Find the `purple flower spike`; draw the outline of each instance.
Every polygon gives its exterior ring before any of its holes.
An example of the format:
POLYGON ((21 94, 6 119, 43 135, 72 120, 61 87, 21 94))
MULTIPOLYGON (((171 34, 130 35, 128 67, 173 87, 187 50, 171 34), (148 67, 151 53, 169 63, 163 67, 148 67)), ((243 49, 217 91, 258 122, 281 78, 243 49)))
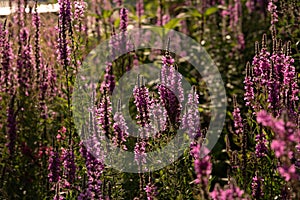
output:
POLYGON ((138 141, 135 146, 134 151, 136 164, 137 163, 140 167, 141 165, 146 163, 147 154, 146 153, 146 149, 147 143, 143 140, 139 141, 138 141))
POLYGON ((51 150, 50 153, 49 159, 49 163, 48 168, 49 172, 48 176, 50 184, 51 183, 57 183, 60 179, 61 166, 61 162, 59 154, 57 151, 51 150))
POLYGON ((104 80, 101 85, 101 89, 100 89, 103 94, 105 92, 103 91, 108 91, 110 95, 111 95, 114 89, 115 85, 115 76, 113 74, 113 68, 111 63, 108 63, 106 66, 104 78, 104 80))
MULTIPOLYGON (((202 149, 200 144, 195 144, 197 145, 193 146, 192 150, 194 157, 194 167, 196 174, 197 177, 194 182, 196 183, 194 184, 199 184, 203 187, 201 188, 206 188, 208 185, 209 178, 212 171, 212 165, 210 156, 208 155, 202 158, 200 157, 202 149)), ((204 151, 209 151, 206 149, 204 149, 204 151)))
POLYGON ((140 18, 144 13, 144 0, 137 0, 136 5, 136 15, 140 18))
POLYGON ((68 185, 73 183, 75 181, 76 171, 75 156, 73 150, 67 150, 63 149, 62 156, 63 164, 65 171, 66 180, 68 181, 68 185))
POLYGON ((252 180, 251 189, 252 187, 252 196, 256 199, 261 199, 264 195, 262 186, 264 181, 264 179, 256 175, 255 175, 252 180))
POLYGON ((6 146, 8 146, 8 148, 10 156, 13 156, 15 151, 15 147, 17 136, 17 125, 16 114, 14 108, 14 101, 15 97, 13 96, 11 99, 8 109, 7 114, 7 119, 8 137, 8 142, 6 146))
POLYGON ((274 25, 277 21, 278 23, 277 5, 276 7, 275 2, 277 2, 277 0, 269 0, 268 6, 268 10, 271 14, 271 24, 274 25))
POLYGON ((125 32, 127 31, 128 21, 128 10, 125 8, 121 8, 120 13, 120 30, 121 32, 125 32))
MULTIPOLYGON (((114 143, 114 145, 121 145, 122 147, 122 149, 127 150, 127 146, 123 143, 127 141, 126 140, 129 134, 127 130, 128 130, 128 128, 122 113, 119 105, 118 104, 118 112, 115 113, 114 118, 114 123, 113 127, 115 132, 113 139, 114 143)), ((120 105, 120 103, 120 100, 119 102, 120 105)))
POLYGON ((254 102, 254 92, 252 78, 251 71, 251 67, 249 62, 248 61, 246 68, 246 76, 244 82, 244 87, 245 91, 244 98, 246 106, 253 106, 254 102))
POLYGON ((259 134, 256 135, 255 140, 256 141, 255 154, 257 158, 261 158, 265 156, 267 152, 268 148, 267 150, 267 142, 265 133, 261 130, 259 133, 259 134))
POLYGON ((154 200, 154 197, 158 194, 157 192, 157 188, 154 184, 148 183, 144 189, 147 195, 147 200, 154 200))
POLYGON ((239 107, 237 105, 236 97, 234 97, 234 109, 233 113, 234 123, 235 133, 238 135, 243 134, 243 125, 242 118, 241 116, 239 107))
POLYGON ((102 135, 106 135, 106 137, 109 137, 110 133, 110 127, 112 123, 112 119, 111 114, 112 110, 111 101, 109 96, 106 91, 105 92, 100 101, 99 107, 100 108, 96 109, 96 114, 97 124, 99 125, 100 131, 102 135))
POLYGON ((192 138, 196 140, 201 136, 200 121, 200 117, 198 109, 199 105, 199 97, 194 88, 191 91, 188 96, 188 101, 186 105, 186 108, 184 116, 183 114, 182 124, 182 128, 185 130, 187 130, 187 132, 190 138, 192 138))

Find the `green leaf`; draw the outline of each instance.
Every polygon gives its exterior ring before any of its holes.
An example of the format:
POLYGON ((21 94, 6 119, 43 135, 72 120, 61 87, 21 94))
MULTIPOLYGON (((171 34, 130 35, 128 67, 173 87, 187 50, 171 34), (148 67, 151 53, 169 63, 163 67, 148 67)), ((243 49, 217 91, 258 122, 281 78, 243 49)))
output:
POLYGON ((104 19, 109 18, 112 14, 113 12, 110 10, 103 10, 102 13, 102 15, 104 19))
POLYGON ((218 10, 218 8, 216 7, 212 7, 208 8, 205 12, 204 15, 207 16, 211 15, 217 12, 218 10))
POLYGON ((175 19, 171 19, 165 26, 164 24, 164 28, 171 29, 175 28, 177 25, 182 19, 178 18, 173 18, 175 19))
POLYGON ((195 8, 190 8, 188 12, 186 13, 192 17, 201 18, 202 16, 202 14, 195 8))

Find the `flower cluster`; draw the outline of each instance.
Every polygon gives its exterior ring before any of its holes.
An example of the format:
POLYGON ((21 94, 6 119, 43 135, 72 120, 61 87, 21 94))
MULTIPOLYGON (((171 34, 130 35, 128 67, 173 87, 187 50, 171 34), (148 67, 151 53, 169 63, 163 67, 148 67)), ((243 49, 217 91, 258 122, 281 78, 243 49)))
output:
POLYGON ((157 188, 154 184, 148 183, 144 189, 147 195, 147 200, 154 200, 154 198, 157 194, 157 188))
POLYGON ((264 181, 264 179, 256 175, 256 176, 253 177, 251 186, 252 190, 252 196, 257 199, 259 199, 263 197, 264 195, 262 186, 264 181))
POLYGON ((257 114, 257 121, 266 127, 270 127, 276 135, 274 139, 271 143, 271 148, 274 152, 276 157, 281 159, 281 162, 278 167, 278 170, 282 177, 287 181, 294 180, 298 180, 299 176, 296 170, 296 165, 294 160, 299 162, 297 154, 300 154, 297 150, 297 146, 300 140, 300 132, 295 125, 291 122, 273 118, 270 114, 263 110, 257 114))
POLYGON ((237 186, 235 184, 231 183, 230 185, 222 189, 218 186, 215 186, 214 190, 210 193, 211 198, 214 200, 238 200, 236 199, 243 200, 247 200, 251 199, 249 197, 245 197, 245 193, 244 190, 242 190, 237 186))
POLYGON ((50 152, 49 159, 48 164, 49 162, 48 168, 49 172, 48 176, 50 184, 51 183, 57 183, 61 178, 61 162, 59 154, 57 151, 51 150, 50 152))

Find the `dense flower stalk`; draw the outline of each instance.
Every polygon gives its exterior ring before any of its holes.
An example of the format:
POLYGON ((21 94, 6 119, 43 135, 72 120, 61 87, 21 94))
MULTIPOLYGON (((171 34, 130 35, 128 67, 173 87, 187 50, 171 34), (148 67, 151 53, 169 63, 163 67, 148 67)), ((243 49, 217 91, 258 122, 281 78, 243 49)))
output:
POLYGON ((249 13, 252 13, 255 9, 255 2, 252 0, 247 0, 246 4, 245 4, 247 8, 249 13))
POLYGON ((133 92, 134 98, 134 102, 137 108, 137 112, 138 112, 136 119, 137 117, 138 122, 142 127, 146 127, 150 122, 150 106, 152 102, 151 101, 148 88, 144 85, 143 76, 141 81, 140 79, 140 76, 138 76, 138 85, 134 88, 133 92))
MULTIPOLYGON (((258 77, 257 78, 259 82, 258 83, 262 85, 260 86, 266 86, 268 83, 270 75, 271 70, 271 66, 270 53, 268 52, 266 44, 267 40, 265 33, 263 36, 262 45, 260 52, 257 52, 258 54, 253 60, 253 67, 254 77, 258 77)), ((257 51, 258 51, 259 47, 256 47, 257 51)))
MULTIPOLYGON (((102 174, 104 169, 104 165, 102 159, 97 159, 90 153, 88 151, 83 145, 81 142, 80 146, 81 146, 80 150, 81 156, 85 159, 85 163, 87 171, 87 175, 88 181, 87 179, 86 187, 83 189, 78 197, 79 200, 92 199, 97 199, 102 200, 103 198, 102 192, 101 189, 102 184, 101 177, 102 174)), ((91 138, 92 142, 96 142, 94 140, 97 138, 93 137, 91 138)))
POLYGON ((122 113, 119 107, 118 112, 115 113, 114 118, 114 126, 113 124, 114 132, 114 138, 113 136, 114 145, 119 145, 123 148, 121 149, 127 150, 127 148, 125 144, 126 140, 129 135, 128 131, 128 128, 122 113))
POLYGON ((15 147, 17 136, 17 127, 16 112, 14 108, 14 106, 15 96, 12 96, 9 106, 8 105, 7 118, 8 138, 8 142, 7 144, 10 156, 13 156, 15 151, 15 147))
MULTIPOLYGON (((296 119, 297 119, 297 115, 295 111, 296 110, 299 99, 299 88, 298 83, 296 70, 294 66, 293 67, 294 59, 290 56, 291 52, 291 44, 292 43, 288 42, 287 47, 287 52, 283 62, 284 63, 283 76, 283 86, 282 91, 283 89, 283 95, 287 101, 285 102, 286 104, 285 106, 288 111, 289 115, 289 117, 296 119)), ((295 124, 297 120, 294 120, 295 124)))
POLYGON ((99 105, 95 112, 98 126, 99 126, 101 134, 106 136, 107 137, 111 136, 110 135, 110 130, 112 123, 112 107, 110 98, 105 89, 104 93, 101 98, 100 101, 99 105))
POLYGON ((34 86, 32 86, 33 75, 35 71, 32 59, 32 48, 29 42, 29 31, 25 28, 23 28, 20 32, 20 53, 18 56, 17 61, 18 81, 18 85, 20 88, 22 93, 24 93, 27 97, 29 94, 30 89, 34 86))
POLYGON ((182 118, 182 126, 183 130, 187 130, 187 132, 190 138, 192 138, 196 140, 201 137, 200 121, 200 117, 198 109, 199 103, 199 97, 195 89, 193 88, 191 92, 188 95, 188 101, 186 105, 186 109, 184 114, 182 118))
POLYGON ((137 0, 136 5, 136 14, 139 18, 139 21, 141 17, 144 13, 144 0, 137 0))
POLYGON ((234 200, 239 199, 244 200, 248 200, 251 198, 245 197, 245 193, 243 189, 242 191, 239 187, 232 183, 231 183, 224 188, 223 189, 216 185, 214 189, 210 194, 211 198, 214 200, 234 200))
MULTIPOLYGON (((196 184, 201 184, 203 188, 208 186, 208 182, 210 175, 212 171, 212 165, 210 156, 206 155, 208 156, 206 156, 202 158, 196 158, 194 162, 194 167, 197 177, 195 181, 196 184)), ((200 153, 200 146, 195 147, 198 148, 199 148, 199 155, 200 153)), ((196 153, 195 155, 197 155, 196 153)))
POLYGON ((299 152, 295 151, 296 148, 299 143, 300 137, 300 132, 293 123, 286 120, 278 119, 274 118, 269 114, 263 110, 257 114, 257 122, 262 124, 264 126, 269 127, 274 131, 275 135, 275 139, 271 143, 271 148, 274 152, 276 157, 281 159, 280 165, 278 167, 278 171, 281 175, 286 181, 294 180, 297 181, 299 177, 299 175, 296 170, 295 164, 290 161, 296 159, 299 152))
POLYGON ((158 88, 158 91, 162 102, 167 112, 168 119, 168 123, 173 126, 177 126, 179 119, 180 112, 182 108, 182 103, 184 99, 182 84, 181 82, 182 78, 175 68, 174 63, 174 59, 170 56, 168 52, 162 58, 163 63, 160 76, 161 78, 161 83, 158 88))
POLYGON ((153 131, 156 131, 156 136, 158 136, 159 137, 161 132, 162 132, 167 128, 166 126, 166 122, 167 114, 166 109, 162 106, 163 104, 161 100, 162 99, 157 99, 153 97, 152 96, 152 101, 153 101, 150 106, 150 110, 151 126, 153 129, 153 131))
POLYGON ((90 153, 87 153, 86 162, 86 164, 88 176, 87 188, 79 195, 78 199, 83 199, 81 200, 88 199, 103 199, 102 191, 101 190, 102 182, 100 179, 102 172, 103 174, 104 167, 103 163, 99 160, 95 159, 90 153))
POLYGON ((84 31, 85 31, 86 27, 85 28, 83 22, 85 14, 86 6, 85 2, 82 0, 76 0, 78 1, 74 1, 74 8, 73 21, 75 29, 79 32, 84 31))
POLYGON ((121 8, 120 13, 120 30, 121 32, 125 32, 127 31, 128 21, 128 10, 125 8, 121 8))
POLYGON ((273 114, 276 116, 278 116, 279 112, 278 112, 280 108, 280 98, 279 100, 280 94, 280 83, 277 79, 273 77, 273 73, 271 73, 270 78, 267 85, 268 93, 268 97, 267 102, 269 103, 268 108, 271 108, 269 109, 273 110, 273 114))
POLYGON ((50 152, 49 159, 48 164, 49 162, 48 168, 49 172, 48 176, 50 184, 51 183, 57 183, 61 178, 61 162, 59 153, 56 151, 53 150, 53 148, 50 152))
POLYGON ((135 154, 134 158, 136 162, 140 168, 139 169, 141 168, 142 164, 145 164, 146 162, 147 155, 146 150, 146 148, 147 144, 145 140, 141 139, 141 140, 136 142, 134 149, 134 156, 135 154))
POLYGON ((68 39, 67 38, 68 31, 70 30, 71 22, 71 4, 70 0, 60 0, 58 1, 60 9, 59 14, 59 28, 58 47, 59 59, 64 67, 66 71, 66 69, 70 64, 70 58, 71 50, 68 43, 69 43, 68 39))
POLYGON ((111 63, 108 63, 106 66, 104 78, 104 80, 101 85, 101 92, 108 91, 110 95, 111 95, 114 89, 115 85, 115 76, 113 74, 113 68, 111 63))
POLYGON ((153 184, 150 182, 149 182, 144 189, 146 193, 147 197, 147 200, 154 200, 154 199, 157 194, 157 187, 153 184))
POLYGON ((251 68, 250 64, 248 61, 246 68, 246 75, 244 81, 244 88, 245 92, 244 97, 246 107, 247 106, 253 106, 254 102, 254 92, 252 79, 251 68))
POLYGON ((146 152, 146 148, 147 144, 146 139, 149 135, 150 131, 150 107, 152 103, 150 97, 148 88, 145 85, 143 77, 138 76, 137 85, 134 89, 133 93, 134 97, 134 102, 137 108, 137 117, 136 115, 137 123, 140 125, 139 130, 140 135, 141 139, 139 139, 136 143, 134 148, 135 160, 139 166, 140 168, 144 162, 145 164, 147 155, 146 152))
POLYGON ((68 183, 64 185, 67 186, 75 181, 76 173, 76 168, 74 151, 70 149, 66 150, 67 149, 63 149, 62 152, 62 163, 64 167, 64 174, 67 182, 68 183))
POLYGON ((167 13, 164 14, 163 10, 163 6, 162 4, 158 7, 157 12, 157 21, 156 25, 159 26, 163 26, 168 23, 170 19, 170 15, 167 13))
MULTIPOLYGON (((126 41, 127 34, 126 31, 127 33, 128 19, 128 10, 125 8, 121 8, 120 11, 120 24, 119 28, 121 32, 119 42, 120 40, 119 46, 120 44, 119 48, 121 48, 120 50, 122 53, 126 51, 127 45, 128 45, 126 41)), ((125 66, 122 66, 122 72, 124 67, 125 66)))
POLYGON ((40 40, 40 27, 41 25, 39 13, 37 11, 37 0, 36 3, 32 19, 32 24, 35 28, 34 46, 35 65, 36 73, 36 84, 38 90, 39 88, 41 73, 41 57, 40 40))
POLYGON ((277 21, 278 23, 278 20, 277 7, 275 3, 278 1, 276 0, 269 0, 268 6, 268 10, 271 14, 271 24, 274 25, 277 21))
POLYGON ((261 131, 256 135, 255 140, 256 141, 255 154, 257 158, 260 158, 265 156, 268 150, 267 146, 267 142, 265 132, 264 134, 263 130, 259 130, 261 131))
POLYGON ((264 179, 256 175, 255 175, 252 180, 251 186, 252 190, 252 194, 253 198, 258 199, 264 198, 263 197, 264 195, 262 186, 264 181, 264 179))
POLYGON ((239 107, 237 106, 237 102, 235 96, 234 98, 234 109, 233 113, 234 123, 235 133, 238 135, 243 134, 243 125, 242 118, 241 116, 239 107))
POLYGON ((13 67, 13 63, 14 56, 11 43, 10 44, 9 38, 8 31, 4 29, 2 32, 1 37, 1 41, 2 45, 1 54, 2 55, 1 60, 1 67, 2 65, 1 72, 0 83, 2 91, 7 93, 11 95, 15 92, 16 88, 15 87, 15 80, 14 73, 16 69, 13 67))

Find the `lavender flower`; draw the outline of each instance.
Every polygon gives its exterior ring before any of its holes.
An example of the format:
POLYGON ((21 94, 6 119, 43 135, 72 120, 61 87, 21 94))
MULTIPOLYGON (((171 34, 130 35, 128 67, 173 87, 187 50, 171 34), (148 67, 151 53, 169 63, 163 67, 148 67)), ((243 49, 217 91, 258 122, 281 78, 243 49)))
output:
POLYGON ((97 123, 100 129, 101 133, 106 135, 106 137, 109 137, 110 133, 110 127, 112 123, 112 115, 111 117, 112 108, 110 98, 106 91, 105 90, 103 96, 102 96, 98 107, 95 112, 97 113, 96 114, 97 123))
POLYGON ((153 132, 155 130, 157 130, 157 135, 155 136, 159 137, 161 135, 158 135, 166 129, 166 122, 167 114, 166 109, 162 106, 163 104, 161 100, 162 99, 154 99, 154 96, 152 99, 152 102, 150 106, 150 111, 151 125, 149 125, 153 128, 153 132))
POLYGON ((262 186, 263 186, 264 179, 256 175, 253 177, 251 185, 252 191, 252 195, 255 199, 259 199, 263 198, 264 195, 262 186))
POLYGON ((251 74, 251 69, 250 69, 251 67, 249 62, 248 61, 246 68, 246 74, 244 82, 244 91, 245 89, 244 99, 246 103, 244 104, 247 106, 253 106, 254 102, 254 92, 252 79, 251 74))
POLYGON ((148 88, 144 85, 143 81, 143 77, 141 82, 140 80, 140 76, 138 76, 138 84, 134 89, 133 93, 134 97, 134 102, 137 108, 137 113, 138 111, 137 117, 138 123, 143 127, 150 123, 150 115, 149 111, 151 103, 148 88))
POLYGON ((295 164, 291 164, 293 165, 286 165, 280 166, 278 167, 278 171, 280 174, 287 182, 293 180, 298 181, 299 179, 299 173, 297 173, 296 169, 295 164))
POLYGON ((270 74, 271 70, 271 65, 270 54, 267 50, 267 46, 266 45, 267 39, 265 34, 263 35, 262 44, 262 48, 259 52, 259 46, 257 42, 255 46, 256 55, 254 58, 252 63, 253 67, 253 77, 255 77, 255 82, 257 82, 260 86, 264 86, 266 87, 269 81, 270 74))
POLYGON ((235 29, 238 25, 239 19, 241 15, 241 4, 240 0, 234 0, 234 4, 231 9, 230 22, 230 26, 232 30, 236 30, 235 29))
POLYGON ((50 152, 49 159, 48 164, 49 162, 48 168, 49 172, 48 176, 50 184, 51 183, 56 183, 60 180, 61 166, 61 162, 59 154, 57 151, 51 150, 50 152))
POLYGON ((126 123, 121 111, 119 109, 118 112, 115 113, 114 118, 114 124, 113 126, 115 134, 113 138, 114 144, 115 145, 121 145, 122 147, 122 149, 127 150, 127 146, 123 143, 126 142, 126 138, 127 138, 129 134, 127 130, 128 130, 126 123))
POLYGON ((6 146, 8 146, 8 148, 10 156, 13 156, 15 151, 15 147, 17 135, 17 126, 16 113, 14 109, 14 106, 15 96, 13 96, 10 101, 10 102, 7 113, 7 119, 8 137, 8 142, 6 146))
POLYGON ((264 133, 262 129, 256 136, 255 138, 256 144, 255 150, 255 154, 257 158, 260 158, 264 157, 267 152, 268 148, 267 150, 267 142, 265 133, 264 133))
POLYGON ((126 41, 127 34, 126 31, 127 33, 128 19, 128 10, 125 8, 121 8, 120 13, 120 30, 121 32, 119 42, 119 47, 121 51, 121 52, 125 52, 128 45, 126 41))
POLYGON ((136 14, 140 19, 141 17, 144 13, 144 0, 137 0, 136 5, 136 14))
POLYGON ((8 32, 7 30, 3 30, 1 37, 1 41, 2 45, 1 54, 2 55, 1 60, 1 64, 2 68, 0 73, 1 75, 0 80, 1 90, 11 95, 12 97, 15 92, 16 88, 15 87, 15 76, 14 78, 15 69, 12 62, 13 62, 14 56, 11 43, 10 42, 8 36, 8 32))
POLYGON ((62 152, 62 159, 65 172, 64 170, 64 172, 66 179, 68 181, 68 185, 70 182, 71 184, 75 181, 76 173, 76 167, 75 160, 74 151, 69 149, 70 150, 63 149, 62 152))
POLYGON ((277 6, 276 6, 275 2, 277 2, 277 0, 269 0, 268 6, 268 10, 271 14, 271 24, 273 25, 277 22, 278 22, 277 6))
POLYGON ((153 184, 152 184, 149 182, 144 189, 147 195, 147 200, 154 200, 154 198, 157 194, 157 187, 153 184))
POLYGON ((70 58, 71 50, 68 44, 69 43, 67 37, 68 31, 70 30, 71 20, 71 4, 70 0, 60 0, 58 1, 60 9, 59 14, 59 28, 58 47, 59 59, 61 62, 66 71, 67 68, 70 64, 70 58))
POLYGON ((280 94, 280 81, 279 83, 278 79, 274 78, 272 74, 271 77, 268 82, 267 86, 268 90, 268 97, 267 102, 271 104, 268 105, 268 108, 272 109, 275 116, 278 116, 280 113, 278 111, 280 107, 280 98, 279 100, 280 94))
POLYGON ((164 107, 166 108, 168 118, 169 118, 168 122, 171 126, 175 126, 176 127, 178 122, 179 122, 180 111, 182 107, 182 103, 184 99, 183 90, 181 82, 182 77, 181 76, 177 71, 174 66, 174 59, 170 56, 168 52, 167 52, 165 56, 162 57, 163 65, 161 71, 161 83, 158 88, 159 94, 164 107))
POLYGON ((145 140, 140 140, 142 141, 139 141, 135 144, 134 151, 135 156, 134 157, 135 160, 139 167, 140 166, 141 168, 142 164, 145 164, 146 162, 147 155, 146 150, 147 142, 146 144, 145 140))
POLYGON ((17 62, 18 76, 18 80, 19 88, 20 86, 22 92, 27 96, 29 95, 29 90, 31 89, 32 85, 32 81, 34 72, 34 68, 32 60, 32 48, 28 40, 29 40, 29 33, 27 29, 23 28, 20 32, 20 54, 18 55, 17 62))
POLYGON ((162 6, 159 6, 157 10, 157 21, 156 25, 159 26, 163 26, 168 23, 170 19, 170 15, 168 14, 164 14, 162 8, 162 6))
POLYGON ((197 140, 201 135, 200 122, 200 118, 198 109, 199 103, 199 97, 194 88, 191 91, 188 96, 188 101, 186 105, 186 109, 185 113, 182 118, 182 126, 183 130, 187 130, 189 137, 197 140))
POLYGON ((248 200, 251 198, 245 197, 245 192, 238 187, 237 188, 236 184, 230 183, 230 185, 228 185, 223 189, 220 188, 219 185, 215 186, 214 190, 210 193, 211 198, 214 200, 234 200, 239 199, 244 200, 248 200))
POLYGON ((114 89, 115 85, 115 76, 113 74, 113 70, 111 62, 110 64, 109 62, 106 66, 104 78, 104 80, 101 85, 101 92, 108 91, 110 95, 111 95, 114 89))
POLYGON ((255 2, 252 0, 247 0, 246 4, 245 4, 247 8, 249 13, 252 13, 255 9, 255 2))
POLYGON ((242 119, 240 114, 240 110, 238 106, 237 107, 237 102, 235 96, 234 98, 234 109, 233 113, 234 123, 235 132, 238 136, 239 135, 243 133, 243 126, 242 119))
POLYGON ((299 99, 298 94, 299 96, 299 87, 297 81, 297 76, 295 67, 293 66, 294 60, 290 55, 291 53, 291 44, 292 43, 288 42, 287 47, 287 52, 283 62, 284 63, 283 76, 283 94, 287 100, 286 105, 285 105, 289 112, 289 117, 297 119, 296 115, 298 114, 295 113, 296 103, 299 99))
POLYGON ((40 21, 40 17, 37 11, 37 3, 36 1, 35 10, 32 19, 32 24, 35 28, 34 48, 35 61, 36 79, 36 86, 38 90, 39 88, 41 73, 41 69, 40 71, 41 65, 41 59, 40 42, 40 25, 41 27, 40 21))
POLYGON ((125 8, 121 8, 120 13, 120 30, 121 32, 125 32, 127 31, 128 21, 128 10, 125 8))
POLYGON ((73 19, 73 23, 75 23, 74 28, 75 26, 75 28, 78 32, 85 31, 86 27, 83 26, 83 22, 82 24, 84 18, 86 6, 85 2, 82 0, 77 0, 79 1, 74 1, 74 10, 73 19))
POLYGON ((101 179, 100 179, 104 169, 104 165, 102 160, 98 159, 96 159, 93 155, 89 153, 85 147, 81 144, 81 148, 80 151, 83 158, 85 158, 85 162, 87 171, 87 178, 88 176, 87 186, 80 194, 78 198, 78 199, 82 200, 87 199, 103 199, 103 197, 101 189, 102 183, 101 179))
POLYGON ((212 166, 211 159, 209 155, 207 155, 208 151, 209 150, 202 146, 199 143, 197 144, 192 145, 191 152, 194 158, 194 167, 196 174, 197 177, 194 182, 196 183, 194 184, 200 184, 202 188, 207 188, 210 175, 212 171, 212 166), (201 156, 204 152, 205 157, 201 158, 201 156))
POLYGON ((281 175, 287 181, 293 180, 298 181, 299 176, 295 169, 295 164, 291 163, 291 160, 295 158, 295 153, 299 153, 294 149, 297 149, 297 145, 299 144, 300 135, 300 131, 296 129, 296 125, 291 122, 280 119, 273 118, 272 116, 265 111, 260 111, 257 115, 257 121, 263 125, 269 127, 274 131, 275 135, 275 139, 271 143, 271 148, 274 152, 276 157, 281 159, 280 165, 278 167, 278 171, 281 175))

